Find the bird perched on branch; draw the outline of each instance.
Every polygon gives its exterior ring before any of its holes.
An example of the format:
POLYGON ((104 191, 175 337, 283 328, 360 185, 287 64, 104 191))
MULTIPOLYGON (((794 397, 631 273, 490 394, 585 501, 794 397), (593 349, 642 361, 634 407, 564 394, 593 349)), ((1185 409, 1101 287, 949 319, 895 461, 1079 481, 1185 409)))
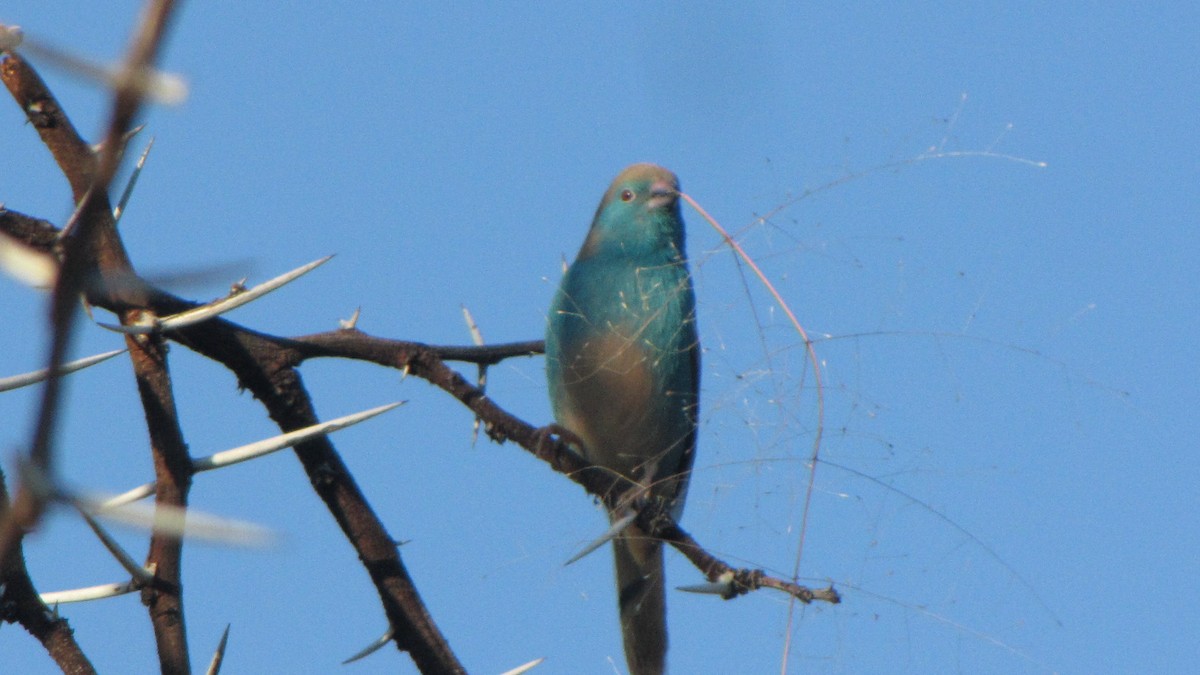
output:
MULTIPOLYGON (((606 499, 611 521, 617 522, 653 503, 678 519, 682 511, 695 449, 698 413, 699 355, 694 295, 684 250, 684 227, 680 213, 678 180, 672 172, 652 164, 634 164, 620 173, 605 193, 581 249, 562 280, 550 310, 546 340, 547 377, 555 418, 588 462, 626 478, 632 484, 619 500, 606 499)), ((634 523, 613 539, 620 618, 627 664, 634 675, 664 672, 667 643, 662 542, 652 539, 634 523)))

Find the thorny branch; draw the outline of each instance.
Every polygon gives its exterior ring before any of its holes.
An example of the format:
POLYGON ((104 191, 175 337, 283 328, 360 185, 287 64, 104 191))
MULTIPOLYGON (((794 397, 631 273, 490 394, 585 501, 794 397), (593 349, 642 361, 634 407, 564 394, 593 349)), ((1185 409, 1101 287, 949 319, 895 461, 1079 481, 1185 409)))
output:
MULTIPOLYGON (((84 142, 39 75, 15 51, 1 54, 0 77, 54 156, 72 188, 76 210, 73 230, 60 234, 58 254, 61 262, 51 301, 51 342, 47 367, 50 375, 43 388, 39 414, 28 454, 30 467, 54 484, 53 439, 61 401, 58 368, 64 361, 73 331, 78 295, 86 289, 104 287, 97 282, 105 276, 132 276, 132 268, 116 230, 107 191, 123 156, 125 135, 142 106, 144 92, 140 82, 156 60, 176 6, 174 0, 158 0, 149 3, 120 70, 106 137, 97 152, 84 142)), ((190 463, 178 424, 163 359, 138 358, 146 353, 134 352, 135 340, 128 340, 146 413, 160 484, 158 503, 183 507, 190 478, 190 463)), ((190 673, 179 580, 182 541, 156 534, 152 539, 149 559, 166 583, 160 592, 145 596, 155 629, 162 672, 190 673)), ((18 554, 23 533, 37 523, 45 509, 47 496, 21 482, 12 505, 5 503, 4 518, 0 520, 0 560, 7 569, 18 554)), ((129 310, 117 311, 124 324, 134 318, 129 310)))
MULTIPOLYGON (((26 568, 21 541, 17 539, 12 552, 0 565, 0 578, 3 582, 3 589, 0 593, 0 621, 18 623, 42 643, 47 652, 64 673, 75 675, 95 674, 95 670, 75 639, 66 619, 60 617, 42 603, 26 568)), ((0 514, 7 513, 9 506, 9 498, 3 474, 0 472, 0 514)))
MULTIPOLYGON (((135 378, 145 414, 156 478, 156 504, 170 508, 186 509, 193 471, 192 464, 179 422, 167 362, 167 345, 159 336, 143 337, 126 336, 126 341, 130 348, 135 378)), ((154 582, 143 589, 142 600, 149 610, 156 637, 161 671, 165 673, 190 673, 183 604, 181 564, 183 539, 173 534, 156 531, 151 536, 147 567, 155 570, 154 582)))
MULTIPOLYGON (((625 480, 591 466, 563 442, 508 413, 447 364, 449 360, 489 366, 507 358, 541 353, 541 341, 474 347, 436 346, 371 337, 352 328, 295 338, 265 335, 220 318, 166 334, 126 337, 146 417, 155 464, 159 503, 185 507, 192 469, 175 410, 164 337, 225 365, 264 406, 284 433, 319 421, 297 368, 309 358, 338 357, 372 362, 418 375, 456 398, 487 424, 488 433, 496 442, 513 441, 598 497, 613 504, 631 487, 625 480)), ((63 262, 53 301, 54 344, 50 368, 62 361, 80 291, 90 303, 116 313, 126 326, 150 314, 162 317, 199 306, 145 284, 133 271, 113 221, 107 188, 122 158, 124 135, 137 115, 144 94, 136 84, 157 55, 175 3, 166 0, 152 3, 125 63, 106 136, 97 154, 81 137, 37 73, 18 54, 4 53, 0 76, 55 159, 71 187, 80 214, 67 237, 44 221, 0 208, 0 230, 37 250, 57 254, 63 262)), ((318 437, 294 448, 313 486, 357 552, 378 591, 398 648, 408 651, 421 672, 465 672, 425 608, 394 543, 327 437, 318 437)), ((19 621, 45 644, 64 671, 90 673, 92 667, 72 639, 65 621, 49 613, 29 584, 21 552, 21 534, 36 521, 44 505, 28 490, 20 490, 12 508, 0 484, 0 548, 5 586, 0 618, 19 621)), ((159 642, 160 664, 164 672, 189 672, 179 569, 181 541, 155 534, 147 561, 157 570, 155 582, 144 590, 159 642)), ((710 581, 728 583, 727 599, 765 586, 780 589, 803 601, 840 602, 833 588, 814 590, 752 570, 733 568, 711 555, 662 511, 648 507, 638 515, 640 527, 680 550, 710 581)), ((37 467, 52 477, 52 437, 58 401, 56 380, 50 378, 30 455, 37 467)))
MULTIPOLYGON (((298 350, 300 359, 333 356, 367 361, 402 370, 423 378, 455 397, 486 423, 491 437, 498 442, 512 440, 584 488, 591 494, 611 504, 619 503, 625 492, 637 486, 610 472, 597 469, 561 441, 552 439, 544 429, 534 427, 505 411, 456 371, 445 365, 447 352, 466 357, 476 348, 448 348, 376 338, 353 329, 342 330, 296 338, 288 345, 298 350)), ((816 600, 834 603, 840 602, 840 597, 832 587, 816 590, 767 575, 761 571, 734 568, 709 553, 661 509, 644 508, 638 518, 640 528, 678 549, 712 582, 731 577, 729 598, 765 587, 781 590, 806 603, 816 600)), ((540 341, 514 345, 492 346, 491 350, 516 356, 543 352, 540 341)))
MULTIPOLYGON (((49 370, 55 372, 64 355, 81 290, 90 302, 120 315, 123 325, 134 321, 145 311, 168 314, 190 304, 129 281, 136 279, 114 225, 107 189, 121 158, 123 136, 140 108, 142 75, 157 53, 175 3, 163 1, 150 5, 121 75, 108 132, 97 157, 75 131, 63 109, 33 68, 15 52, 3 52, 0 77, 58 162, 79 206, 72 231, 49 240, 34 219, 0 210, 6 231, 32 246, 59 256, 62 264, 52 303, 52 345, 49 370), (120 283, 104 283, 105 277, 119 279, 120 283)), ((327 439, 321 438, 295 448, 314 485, 353 544, 376 585, 395 632, 397 645, 408 651, 423 672, 459 672, 463 670, 429 616, 401 562, 395 544, 369 506, 327 439)), ((210 322, 208 332, 191 336, 190 346, 235 369, 241 382, 262 400, 284 432, 313 424, 317 418, 296 372, 271 360, 266 340, 246 330, 234 335, 224 323, 210 322)), ((160 500, 184 506, 191 469, 175 415, 160 336, 149 339, 128 338, 154 450, 160 500)), ((178 569, 180 542, 156 536, 151 543, 151 562, 159 562, 157 583, 146 592, 158 639, 163 672, 188 672, 178 569)), ((45 506, 43 497, 23 488, 11 508, 4 508, 0 522, 0 558, 5 572, 24 565, 19 549, 22 533, 36 522, 45 506)), ((57 378, 51 376, 43 390, 43 403, 30 453, 34 468, 53 480, 50 448, 59 403, 57 378)), ((18 616, 47 611, 30 586, 30 594, 4 596, 23 599, 18 616)))

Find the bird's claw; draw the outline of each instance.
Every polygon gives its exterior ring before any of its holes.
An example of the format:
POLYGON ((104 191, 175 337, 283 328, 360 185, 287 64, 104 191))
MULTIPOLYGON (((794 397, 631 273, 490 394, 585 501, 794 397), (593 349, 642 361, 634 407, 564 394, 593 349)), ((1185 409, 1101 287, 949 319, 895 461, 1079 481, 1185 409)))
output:
POLYGON ((575 448, 579 451, 583 451, 584 445, 582 439, 576 434, 562 425, 556 423, 552 423, 535 430, 534 441, 537 456, 547 460, 554 447, 554 437, 557 436, 559 441, 575 448))

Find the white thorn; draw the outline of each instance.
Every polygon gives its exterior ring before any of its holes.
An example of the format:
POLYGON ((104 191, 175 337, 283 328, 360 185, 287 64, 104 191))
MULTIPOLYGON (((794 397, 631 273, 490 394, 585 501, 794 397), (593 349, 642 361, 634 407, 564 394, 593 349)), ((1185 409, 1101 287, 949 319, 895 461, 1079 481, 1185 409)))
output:
POLYGON ((113 597, 130 593, 140 589, 139 583, 132 580, 128 582, 107 584, 69 590, 49 592, 39 594, 42 602, 49 605, 88 601, 113 597))
MULTIPOLYGON (((41 369, 36 371, 4 378, 0 378, 0 391, 6 391, 43 381, 48 377, 49 369, 41 369)), ((63 364, 59 369, 60 376, 86 368, 104 361, 126 351, 125 348, 87 357, 63 364)))
POLYGON ((612 524, 608 530, 599 538, 592 542, 574 556, 564 563, 564 566, 568 566, 586 556, 623 532, 637 517, 637 512, 631 512, 612 524))
POLYGON ((158 331, 176 330, 208 320, 246 304, 294 280, 330 260, 334 256, 326 256, 270 280, 243 292, 236 292, 225 298, 181 313, 160 319, 150 326, 122 326, 98 322, 98 325, 114 331, 129 334, 146 334, 158 331))
POLYGON ((382 635, 369 645, 341 663, 345 665, 364 658, 375 652, 390 642, 393 636, 393 630, 390 628, 382 635))
POLYGON ((545 657, 541 657, 510 670, 504 672, 500 675, 521 675, 531 670, 545 661, 545 657))

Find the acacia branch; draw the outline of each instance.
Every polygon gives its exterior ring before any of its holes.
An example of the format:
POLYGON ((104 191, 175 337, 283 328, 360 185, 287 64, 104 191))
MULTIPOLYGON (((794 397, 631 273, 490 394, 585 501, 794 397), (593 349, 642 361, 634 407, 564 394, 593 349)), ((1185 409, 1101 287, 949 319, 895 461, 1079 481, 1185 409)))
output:
MULTIPOLYGON (((153 2, 130 51, 114 103, 114 110, 99 161, 78 135, 36 72, 16 53, 3 54, 3 81, 47 144, 75 193, 79 216, 62 249, 63 263, 53 302, 54 343, 50 363, 51 373, 62 359, 74 314, 76 296, 82 290, 92 304, 114 311, 126 325, 146 310, 162 316, 197 306, 137 282, 115 227, 106 189, 119 163, 122 141, 141 104, 140 76, 156 55, 175 3, 153 2)), ((464 672, 429 615, 400 560, 396 545, 372 510, 329 441, 322 437, 297 446, 295 450, 317 491, 354 546, 376 586, 400 647, 408 651, 422 672, 464 672)), ((312 425, 318 420, 297 373, 280 359, 276 340, 219 320, 173 336, 187 346, 226 365, 263 404, 284 432, 312 425)), ((26 489, 18 498, 19 509, 10 509, 0 528, 0 551, 15 552, 22 531, 36 520, 45 506, 26 489)), ((57 378, 48 380, 31 454, 36 464, 49 468, 51 435, 55 425, 58 400, 57 378)), ((151 420, 151 434, 175 449, 156 454, 156 465, 172 475, 177 489, 168 499, 184 500, 186 482, 179 467, 181 436, 170 440, 169 426, 151 420)), ((162 405, 171 391, 164 370, 138 363, 135 357, 135 372, 149 376, 143 398, 149 419, 162 420, 149 411, 162 405)), ((54 246, 17 214, 2 212, 0 224, 24 226, 10 232, 47 253, 54 246)), ((159 539, 150 556, 166 561, 172 557, 159 539)), ((182 614, 177 615, 179 629, 169 641, 182 644, 182 614)), ((175 648, 174 664, 186 665, 175 648)), ((162 616, 175 615, 170 607, 162 616)))
MULTIPOLYGON (((627 492, 638 487, 624 478, 586 461, 561 440, 553 439, 546 428, 533 427, 499 407, 478 388, 444 363, 442 354, 460 352, 418 343, 375 338, 355 329, 342 329, 337 331, 295 338, 291 344, 301 352, 300 358, 339 357, 363 360, 403 370, 425 379, 453 396, 488 424, 489 435, 497 442, 512 440, 591 493, 611 505, 620 503, 627 492)), ((728 578, 731 591, 724 596, 730 598, 764 587, 782 590, 807 603, 816 600, 839 603, 841 598, 832 587, 814 590, 790 581, 769 576, 761 570, 734 568, 708 552, 674 521, 658 504, 658 508, 644 508, 637 517, 641 529, 671 545, 682 553, 712 582, 728 578)), ((513 353, 519 355, 541 351, 538 342, 521 343, 529 352, 513 353)))
MULTIPOLYGON (((29 453, 32 465, 53 481, 53 436, 60 402, 57 369, 65 356, 77 310, 75 303, 81 290, 95 288, 99 279, 132 276, 132 267, 118 235, 107 191, 123 156, 125 135, 142 106, 145 90, 138 84, 157 57, 176 5, 172 0, 150 1, 128 50, 114 96, 106 137, 97 155, 80 136, 39 75, 17 53, 6 54, 0 69, 4 82, 50 150, 71 187, 77 209, 75 226, 62 243, 62 261, 52 300, 52 341, 48 367, 51 374, 44 387, 41 411, 29 453)), ((179 426, 165 360, 165 350, 159 340, 127 340, 149 432, 159 488, 158 504, 184 508, 191 476, 190 462, 179 426)), ((148 560, 156 570, 156 581, 143 595, 154 625, 162 673, 190 673, 182 602, 180 562, 183 542, 177 537, 156 532, 152 537, 148 560)), ((0 551, 9 550, 19 543, 22 529, 32 526, 44 510, 43 500, 31 490, 20 489, 16 507, 0 526, 0 551)), ((134 309, 118 312, 123 324, 137 319, 134 309)), ((122 289, 141 291, 120 283, 122 289)))
MULTIPOLYGON (((465 672, 430 616, 402 562, 394 539, 389 535, 327 437, 318 437, 293 448, 314 487, 354 548, 375 585, 399 648, 408 652, 422 673, 465 672)), ((302 360, 295 341, 255 332, 220 317, 164 335, 178 343, 227 367, 236 377, 240 387, 248 390, 259 400, 282 431, 287 433, 319 422, 296 367, 302 360)), ((10 211, 0 211, 0 230, 39 250, 50 250, 40 227, 28 227, 36 220, 10 211)), ((143 310, 161 316, 177 314, 200 305, 145 285, 147 292, 143 310)), ((98 307, 119 313, 130 309, 109 294, 88 291, 88 300, 98 307)), ((497 358, 497 346, 480 358, 497 358)))
MULTIPOLYGON (((283 433, 316 424, 319 420, 297 369, 307 358, 331 356, 364 360, 412 373, 443 389, 488 423, 488 434, 496 441, 512 440, 608 503, 616 503, 632 486, 627 480, 589 464, 563 442, 509 414, 444 362, 449 359, 489 366, 506 358, 541 353, 541 341, 473 347, 441 347, 375 338, 350 329, 292 339, 262 334, 220 318, 146 338, 127 337, 151 439, 160 503, 185 507, 192 468, 176 415, 162 337, 171 339, 224 365, 261 402, 283 433)), ((51 373, 61 361, 70 332, 76 298, 82 290, 90 302, 118 314, 123 325, 134 323, 146 312, 165 317, 199 305, 151 287, 135 276, 115 226, 106 189, 119 164, 125 134, 137 114, 144 92, 134 84, 156 56, 175 3, 166 0, 152 4, 124 67, 124 86, 117 87, 107 135, 98 158, 81 138, 37 74, 16 54, 5 54, 0 75, 63 171, 80 207, 75 229, 62 242, 62 271, 54 295, 54 341, 50 361, 51 373)), ((294 450, 315 489, 358 554, 377 589, 398 648, 408 652, 421 672, 465 672, 422 602, 392 539, 327 437, 319 437, 297 445, 294 450)), ((159 642, 160 664, 164 672, 186 672, 188 667, 179 572, 180 541, 154 535, 148 562, 157 565, 156 582, 144 592, 159 642)), ((639 513, 639 525, 683 552, 711 581, 731 577, 731 597, 763 586, 780 588, 807 602, 816 599, 837 603, 837 593, 831 589, 813 591, 755 570, 736 570, 708 553, 665 514, 648 508, 639 513)), ((47 383, 38 429, 30 454, 38 468, 51 469, 51 438, 58 402, 56 378, 47 383)), ((56 244, 40 221, 0 209, 0 228, 42 251, 53 251, 56 244)), ((20 533, 41 514, 37 501, 0 524, 0 553, 9 544, 4 570, 20 564, 20 533)))
POLYGON ((96 158, 89 145, 78 133, 71 121, 37 72, 19 55, 14 52, 3 52, 0 56, 0 76, 13 98, 25 113, 27 119, 51 154, 69 183, 76 203, 80 202, 91 186, 95 170, 96 158))
MULTIPOLYGON (((104 275, 129 276, 132 267, 117 234, 107 189, 120 163, 124 136, 141 107, 144 89, 136 85, 157 57, 175 3, 171 0, 151 1, 123 65, 121 86, 115 91, 107 136, 97 157, 75 130, 42 79, 16 52, 0 53, 0 78, 50 149, 72 189, 77 206, 75 226, 62 241, 62 261, 51 301, 51 342, 46 367, 51 374, 42 389, 39 413, 27 456, 34 469, 54 481, 53 444, 61 401, 58 368, 65 360, 77 311, 76 304, 79 293, 104 275)), ((6 560, 25 530, 35 525, 45 510, 44 498, 20 484, 9 515, 0 525, 0 561, 6 560)))
MULTIPOLYGON (((490 436, 499 443, 510 439, 607 503, 616 503, 632 486, 627 480, 591 465, 564 443, 507 412, 456 371, 446 365, 445 360, 492 364, 509 357, 533 355, 542 352, 542 342, 536 341, 481 347, 452 347, 377 338, 352 328, 293 338, 284 338, 257 333, 220 318, 184 330, 166 333, 168 337, 225 364, 238 375, 239 382, 267 404, 273 418, 286 429, 269 402, 279 390, 262 380, 287 374, 288 388, 301 386, 295 368, 309 358, 334 357, 367 361, 420 376, 454 397, 487 423, 490 436), (273 376, 261 370, 266 363, 277 375, 273 376)), ((679 550, 711 581, 726 580, 731 590, 724 596, 733 597, 764 587, 780 589, 803 601, 840 602, 835 589, 813 589, 754 570, 734 568, 709 553, 666 514, 647 508, 638 518, 643 529, 679 550)), ((163 315, 186 310, 196 305, 160 292, 155 294, 150 303, 163 315)), ((406 648, 401 631, 396 633, 397 645, 406 648)), ((357 538, 343 525, 352 541, 357 538)))
MULTIPOLYGON (((17 540, 10 555, 0 565, 0 581, 4 582, 0 593, 0 621, 19 623, 23 628, 41 642, 49 655, 64 673, 75 675, 93 675, 96 671, 75 640, 67 620, 59 616, 44 604, 35 588, 26 568, 21 540, 17 540)), ((0 471, 0 518, 7 518, 10 506, 4 475, 0 471)))
MULTIPOLYGON (((145 414, 156 478, 156 506, 174 510, 186 509, 193 471, 192 464, 180 426, 166 360, 167 348, 160 336, 126 336, 126 342, 130 350, 138 390, 145 414)), ((176 534, 155 530, 151 537, 146 567, 154 571, 154 581, 143 588, 142 599, 149 611, 154 629, 161 673, 190 673, 183 604, 181 560, 183 539, 176 534)))

